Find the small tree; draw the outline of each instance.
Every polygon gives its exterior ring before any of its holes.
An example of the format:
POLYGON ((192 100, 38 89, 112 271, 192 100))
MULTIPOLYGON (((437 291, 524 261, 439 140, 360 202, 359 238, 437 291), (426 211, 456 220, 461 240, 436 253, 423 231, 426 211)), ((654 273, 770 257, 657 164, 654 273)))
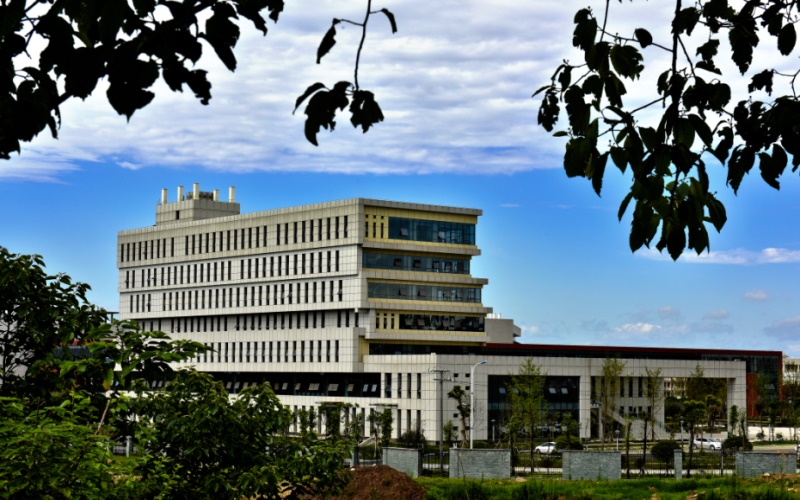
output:
POLYGON ((706 409, 705 404, 699 401, 691 400, 686 400, 684 404, 683 418, 689 430, 689 437, 690 447, 687 473, 687 477, 691 477, 691 472, 696 426, 704 421, 706 417, 706 409))
POLYGON ((739 414, 739 410, 737 405, 732 405, 728 412, 728 428, 729 436, 736 436, 738 427, 739 414))
POLYGON ((452 443, 456 438, 456 430, 454 425, 450 419, 444 424, 443 429, 443 440, 449 450, 452 443))
POLYGON ((470 409, 469 398, 467 394, 460 385, 455 385, 448 393, 448 397, 452 399, 456 402, 456 407, 461 423, 461 448, 466 447, 468 442, 467 433, 468 427, 466 423, 470 415, 470 409))
POLYGON ((379 415, 379 423, 381 438, 381 446, 385 447, 389 445, 391 441, 391 437, 393 429, 393 420, 392 413, 391 409, 386 408, 379 415))
POLYGON ((530 453, 531 465, 534 458, 535 437, 539 427, 545 420, 547 413, 547 403, 544 396, 545 375, 538 366, 534 364, 532 359, 527 358, 520 366, 517 374, 512 376, 507 388, 509 413, 508 426, 511 434, 521 431, 527 434, 530 453))
POLYGON ((614 414, 617 404, 619 394, 620 378, 626 365, 615 358, 606 358, 603 363, 599 397, 600 398, 601 424, 603 429, 602 438, 602 449, 604 449, 607 439, 610 438, 610 432, 606 432, 606 429, 612 429, 614 421, 614 414))
POLYGON ((661 375, 662 371, 661 368, 653 369, 645 368, 645 375, 643 378, 645 395, 649 409, 646 413, 651 429, 651 440, 655 441, 655 436, 656 418, 664 404, 663 378, 661 375))

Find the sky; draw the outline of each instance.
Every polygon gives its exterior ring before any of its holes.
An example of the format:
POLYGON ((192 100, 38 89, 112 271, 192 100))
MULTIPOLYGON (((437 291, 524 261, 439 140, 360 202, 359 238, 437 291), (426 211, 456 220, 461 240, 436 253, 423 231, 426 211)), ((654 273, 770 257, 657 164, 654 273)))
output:
MULTIPOLYGON (((316 47, 334 17, 361 21, 366 1, 289 1, 278 23, 271 23, 266 38, 249 26, 242 29, 236 73, 227 72, 208 47, 198 66, 210 71, 213 99, 204 107, 188 92, 174 93, 158 83, 154 101, 127 122, 106 103, 103 86, 85 101, 67 102, 62 108, 62 124, 57 141, 44 133, 0 167, 0 244, 14 252, 43 254, 50 272, 64 272, 91 285, 90 301, 111 310, 118 310, 115 257, 117 231, 153 225, 161 188, 168 188, 171 202, 178 187, 198 182, 204 191, 235 186, 242 213, 356 197, 482 208, 476 236, 483 254, 473 260, 473 275, 490 279, 483 295, 484 303, 522 328, 522 342, 574 344, 779 350, 800 358, 800 184, 796 174, 787 173, 778 192, 766 186, 755 171, 746 178, 737 196, 724 186, 724 172, 717 164, 710 169, 730 218, 720 235, 711 229, 711 252, 700 256, 686 255, 675 262, 653 250, 629 251, 629 216, 618 222, 617 211, 631 178, 609 169, 601 198, 595 195, 586 179, 568 179, 561 168, 563 143, 536 125, 538 102, 530 97, 565 59, 576 56, 571 49, 572 16, 583 3, 541 1, 373 1, 373 9, 387 8, 395 14, 399 30, 394 36, 382 14, 372 19, 361 59, 359 82, 374 93, 387 119, 363 135, 342 115, 334 132, 321 131, 317 148, 304 139, 302 108, 292 115, 295 99, 312 83, 351 80, 360 31, 342 23, 332 52, 316 65, 316 47)), ((634 21, 666 19, 659 3, 612 3, 612 17, 621 33, 633 33, 634 21)), ((628 84, 631 100, 649 91, 647 78, 628 84)), ((664 55, 644 55, 656 65, 664 55)), ((769 51, 755 60, 768 62, 769 51)))

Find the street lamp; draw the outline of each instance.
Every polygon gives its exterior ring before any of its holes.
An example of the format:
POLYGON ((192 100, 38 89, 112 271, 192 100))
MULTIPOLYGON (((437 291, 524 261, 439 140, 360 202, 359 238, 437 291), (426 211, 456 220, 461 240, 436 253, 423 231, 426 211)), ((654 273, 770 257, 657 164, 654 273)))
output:
POLYGON ((681 416, 680 421, 681 440, 681 445, 683 448, 684 443, 683 430, 683 426, 684 420, 681 416))
POLYGON ((471 389, 470 392, 470 449, 474 448, 473 447, 473 440, 474 418, 473 420, 474 412, 474 397, 475 387, 474 372, 477 366, 489 363, 485 360, 482 360, 471 367, 470 378, 471 389))
POLYGON ((494 444, 495 440, 495 419, 493 419, 491 420, 492 428, 492 441, 494 444))
POLYGON ((620 430, 618 429, 617 428, 614 432, 616 439, 616 451, 619 451, 619 440, 620 430))

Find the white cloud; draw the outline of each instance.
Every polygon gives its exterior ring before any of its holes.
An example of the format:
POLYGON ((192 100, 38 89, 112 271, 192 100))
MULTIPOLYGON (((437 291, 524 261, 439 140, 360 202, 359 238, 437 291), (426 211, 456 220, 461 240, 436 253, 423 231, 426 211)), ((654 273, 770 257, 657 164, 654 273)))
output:
POLYGON ((793 317, 787 318, 775 321, 772 325, 764 328, 765 333, 778 339, 785 340, 796 341, 800 336, 800 316, 795 316, 793 317))
POLYGON ((703 314, 703 319, 717 320, 721 320, 726 319, 730 316, 729 311, 725 309, 720 309, 718 310, 714 310, 708 311, 703 314))
POLYGON ((768 300, 768 295, 766 291, 759 289, 748 290, 744 295, 745 299, 762 302, 768 300))
POLYGON ((539 326, 531 325, 524 325, 520 327, 523 337, 532 336, 539 334, 541 330, 539 326))
POLYGON ((118 162, 118 165, 123 168, 131 170, 137 170, 141 168, 141 165, 137 165, 129 162, 127 161, 121 161, 123 162, 118 162))
POLYGON ((662 329, 662 326, 649 323, 629 323, 618 327, 614 328, 614 332, 623 336, 635 336, 646 335, 662 329))
MULTIPOLYGON (((772 264, 800 263, 800 250, 794 250, 783 248, 775 248, 769 247, 758 251, 739 248, 739 249, 706 252, 699 255, 693 252, 687 251, 679 257, 678 262, 683 262, 697 264, 753 265, 772 264)), ((654 248, 638 250, 635 255, 652 260, 672 260, 666 252, 660 253, 654 248)))
POLYGON ((660 319, 677 320, 681 318, 681 312, 677 309, 670 306, 663 306, 665 307, 660 307, 657 311, 658 316, 660 319))

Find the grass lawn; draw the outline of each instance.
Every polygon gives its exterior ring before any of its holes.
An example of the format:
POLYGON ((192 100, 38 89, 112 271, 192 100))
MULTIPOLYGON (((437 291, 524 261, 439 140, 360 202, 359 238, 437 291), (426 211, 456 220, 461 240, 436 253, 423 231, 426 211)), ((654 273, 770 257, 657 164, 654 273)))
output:
POLYGON ((589 481, 529 480, 521 483, 514 480, 463 480, 421 477, 415 480, 426 489, 429 500, 529 499, 556 500, 588 499, 613 500, 642 499, 646 500, 725 499, 769 500, 800 499, 800 475, 789 475, 745 480, 729 478, 694 478, 677 481, 670 479, 644 479, 609 481, 589 481))

